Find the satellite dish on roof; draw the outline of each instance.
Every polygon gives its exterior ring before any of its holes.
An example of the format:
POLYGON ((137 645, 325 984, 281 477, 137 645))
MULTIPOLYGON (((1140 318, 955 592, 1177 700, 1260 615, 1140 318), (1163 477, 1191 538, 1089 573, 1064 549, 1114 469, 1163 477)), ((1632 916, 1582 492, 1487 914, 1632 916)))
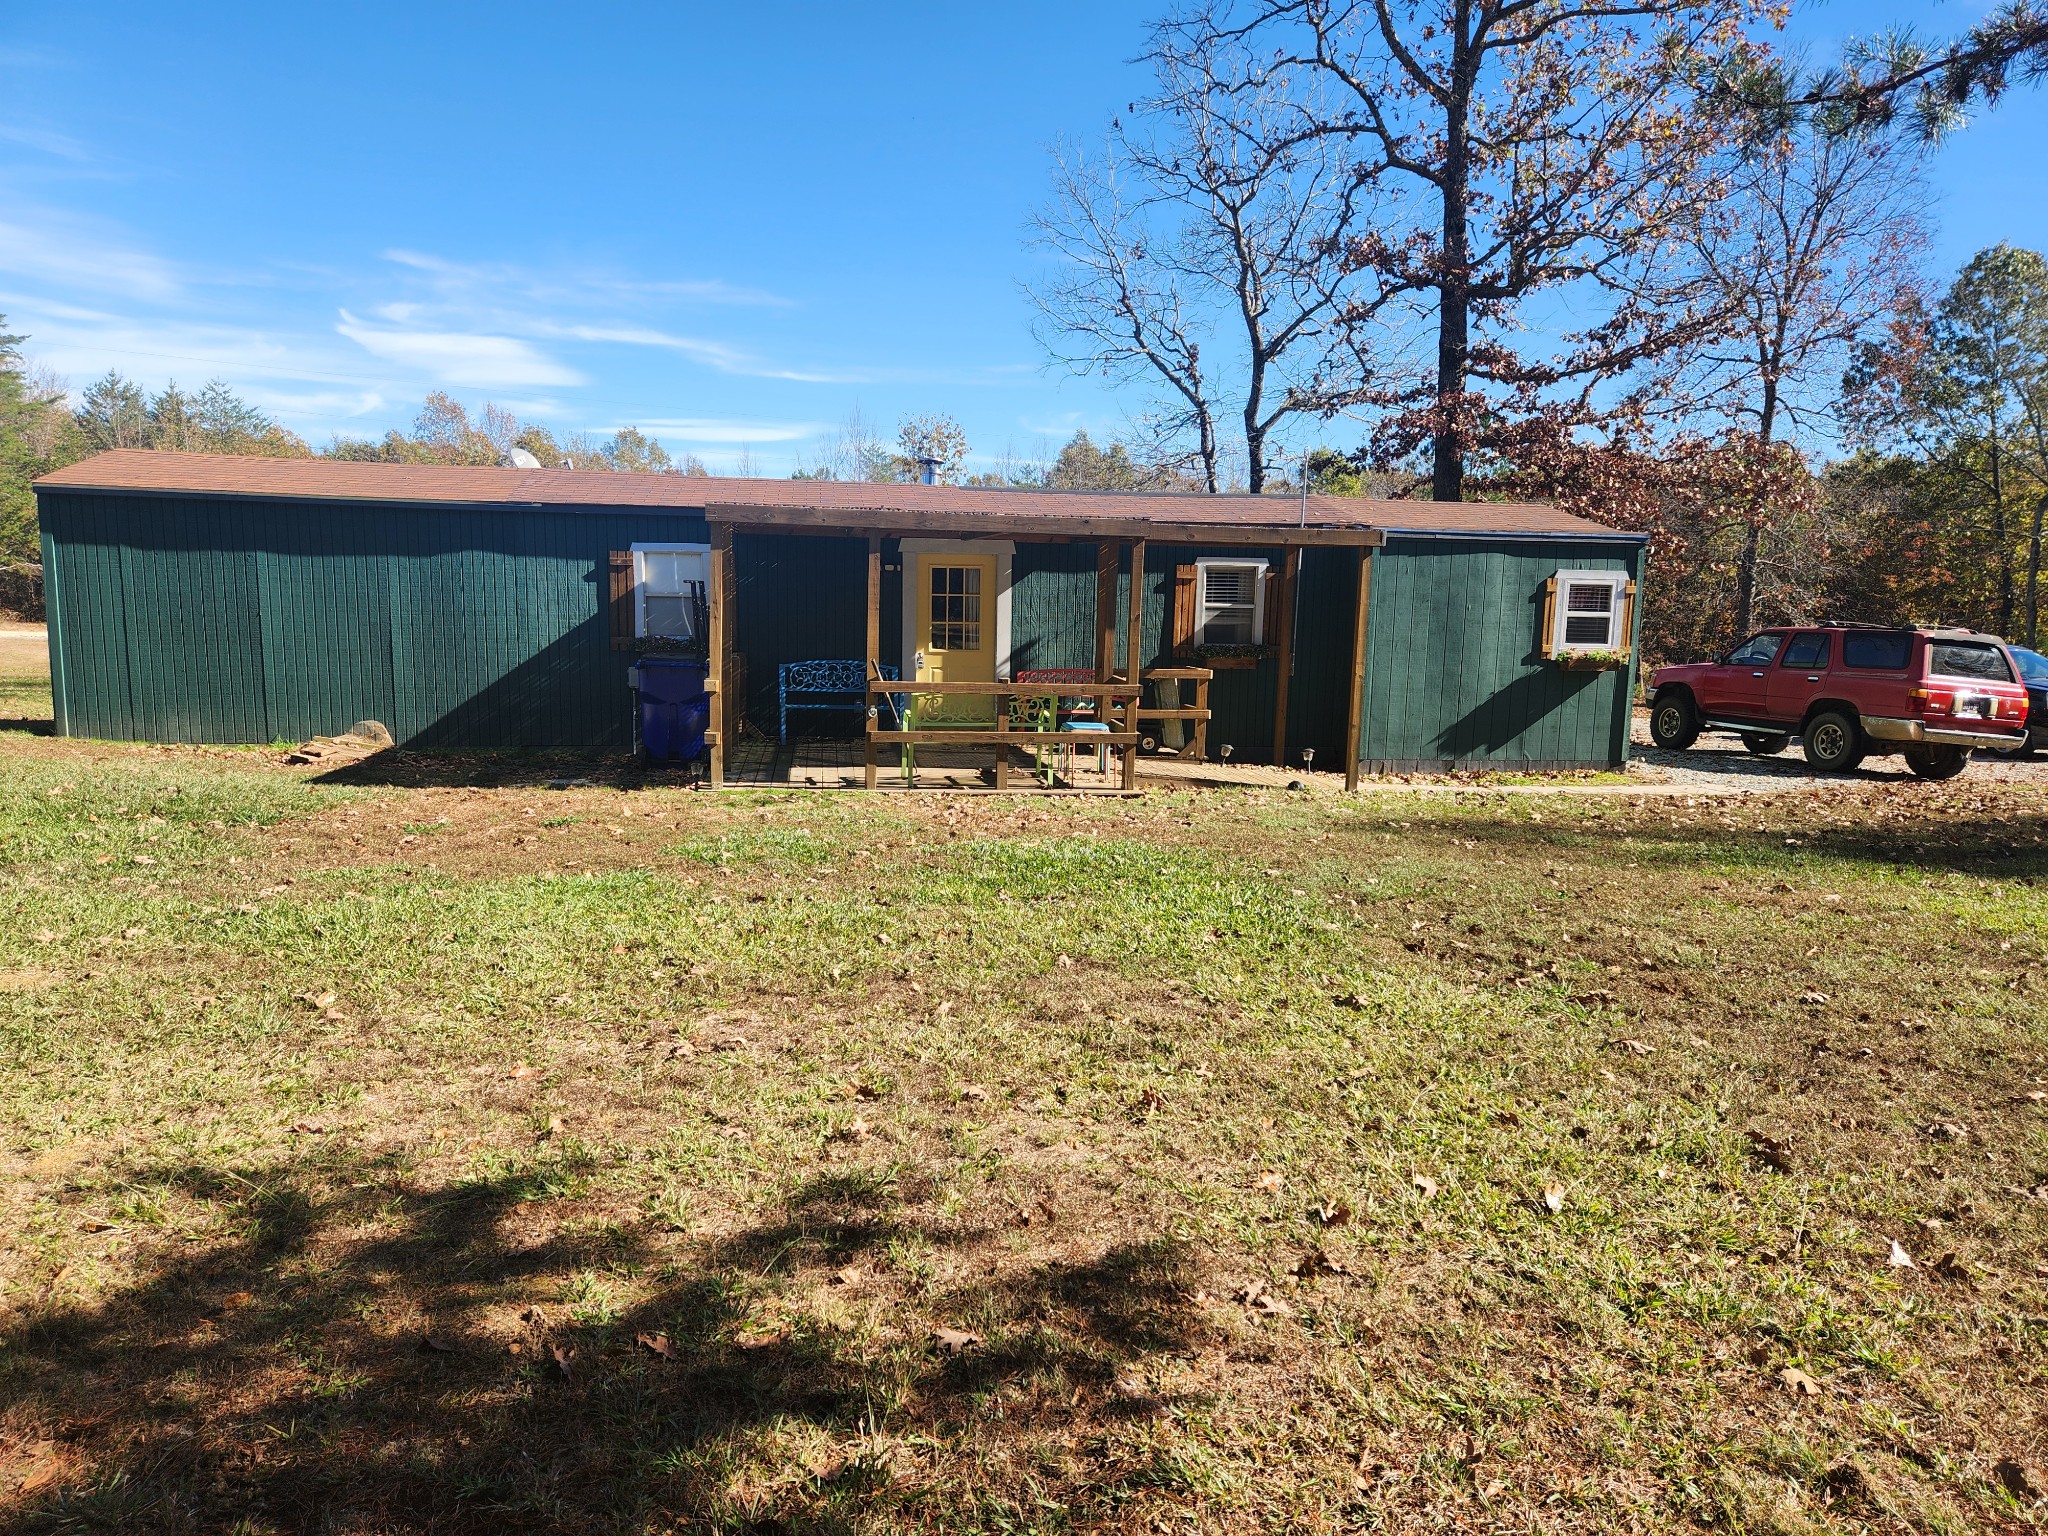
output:
POLYGON ((508 452, 504 466, 522 469, 540 469, 542 466, 540 462, 531 452, 519 447, 513 447, 508 452))

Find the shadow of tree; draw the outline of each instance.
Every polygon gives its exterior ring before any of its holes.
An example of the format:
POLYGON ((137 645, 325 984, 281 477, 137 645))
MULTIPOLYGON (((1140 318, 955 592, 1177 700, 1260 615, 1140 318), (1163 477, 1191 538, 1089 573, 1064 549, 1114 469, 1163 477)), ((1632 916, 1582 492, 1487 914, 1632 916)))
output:
MULTIPOLYGON (((1840 862, 1915 867, 2001 879, 2048 878, 2048 815, 2019 810, 2008 802, 1986 812, 1973 785, 1929 786, 1910 784, 1895 790, 1871 787, 1878 799, 1859 805, 1856 820, 1839 822, 1807 800, 1776 796, 1710 801, 1683 812, 1668 799, 1656 800, 1648 812, 1629 809, 1625 796, 1592 808, 1627 821, 1632 860, 1692 865, 1718 858, 1769 864, 1778 873, 1790 855, 1805 863, 1840 862), (1725 816, 1738 822, 1733 828, 1709 819, 1725 816)), ((1441 827, 1498 852, 1534 857, 1574 845, 1603 850, 1611 841, 1610 825, 1570 817, 1537 823, 1520 818, 1479 821, 1453 813, 1442 818, 1441 827)), ((1424 804, 1407 814, 1418 825, 1428 824, 1437 808, 1424 804)))
POLYGON ((842 1530, 878 1510, 936 1496, 967 1439, 1031 1439, 1044 1425, 1128 1412, 1108 1389, 1118 1368, 1154 1352, 1186 1349, 1197 1331, 1188 1253, 1169 1241, 1142 1243, 990 1273, 995 1233, 935 1214, 900 1175, 833 1173, 806 1183, 767 1221, 713 1238, 674 1240, 647 1226, 583 1230, 546 1221, 518 1175, 418 1191, 393 1167, 348 1170, 152 1169, 141 1178, 223 1202, 232 1231, 208 1242, 165 1242, 148 1254, 141 1279, 94 1302, 19 1313, 0 1334, 0 1467, 8 1445, 43 1445, 41 1469, 0 1481, 0 1530, 447 1532, 665 1529, 842 1530), (812 1305, 833 1269, 856 1264, 863 1278, 839 1290, 866 1312, 812 1305), (987 1340, 956 1355, 933 1347, 939 1321, 987 1340))

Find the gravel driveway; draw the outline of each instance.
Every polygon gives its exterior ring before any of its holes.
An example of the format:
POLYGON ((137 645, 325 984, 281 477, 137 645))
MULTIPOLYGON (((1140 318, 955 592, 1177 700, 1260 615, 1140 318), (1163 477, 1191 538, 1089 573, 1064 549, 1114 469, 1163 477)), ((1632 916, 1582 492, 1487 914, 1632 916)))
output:
MULTIPOLYGON (((1723 792, 1770 792, 1834 784, 1847 785, 1914 781, 1901 756, 1872 757, 1852 775, 1819 775, 1807 765, 1797 742, 1773 758, 1751 756, 1734 735, 1704 734, 1693 748, 1680 753, 1655 748, 1649 735, 1648 710, 1638 708, 1633 718, 1630 780, 1723 792)), ((1959 781, 2048 787, 2048 755, 2023 762, 1978 752, 1959 781)))

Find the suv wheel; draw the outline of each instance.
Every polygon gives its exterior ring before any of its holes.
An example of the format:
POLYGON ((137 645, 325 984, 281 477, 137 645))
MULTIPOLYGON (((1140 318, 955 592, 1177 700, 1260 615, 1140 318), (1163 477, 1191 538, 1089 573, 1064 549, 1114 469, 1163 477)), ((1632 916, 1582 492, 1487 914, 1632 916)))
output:
POLYGON ((1907 765, 1914 775, 1925 780, 1940 781, 1953 778, 1963 772, 1969 762, 1967 750, 1958 746, 1938 746, 1909 749, 1904 754, 1907 765))
POLYGON ((1744 733, 1741 738, 1743 746, 1753 755, 1761 757, 1774 756, 1786 750, 1790 741, 1789 735, 1782 733, 1744 733))
POLYGON ((1691 747, 1700 733, 1700 724, 1690 697, 1682 691, 1668 690, 1654 698, 1651 708, 1650 727, 1652 739, 1659 748, 1681 752, 1691 747))
POLYGON ((1859 724, 1855 719, 1841 712, 1830 710, 1818 714, 1808 721, 1802 733, 1806 758, 1811 766, 1824 773, 1849 773, 1859 765, 1866 753, 1859 724))

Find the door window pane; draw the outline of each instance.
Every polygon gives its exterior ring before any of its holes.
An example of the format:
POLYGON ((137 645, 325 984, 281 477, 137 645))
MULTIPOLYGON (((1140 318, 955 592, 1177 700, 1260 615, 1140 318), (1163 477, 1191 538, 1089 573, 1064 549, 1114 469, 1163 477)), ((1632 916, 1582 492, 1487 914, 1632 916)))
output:
POLYGON ((977 566, 934 566, 929 567, 930 594, 928 650, 977 652, 981 647, 981 568, 977 566))
POLYGON ((1730 663, 1734 665, 1760 666, 1769 664, 1776 656, 1785 638, 1778 634, 1761 634, 1748 639, 1731 654, 1730 663))

